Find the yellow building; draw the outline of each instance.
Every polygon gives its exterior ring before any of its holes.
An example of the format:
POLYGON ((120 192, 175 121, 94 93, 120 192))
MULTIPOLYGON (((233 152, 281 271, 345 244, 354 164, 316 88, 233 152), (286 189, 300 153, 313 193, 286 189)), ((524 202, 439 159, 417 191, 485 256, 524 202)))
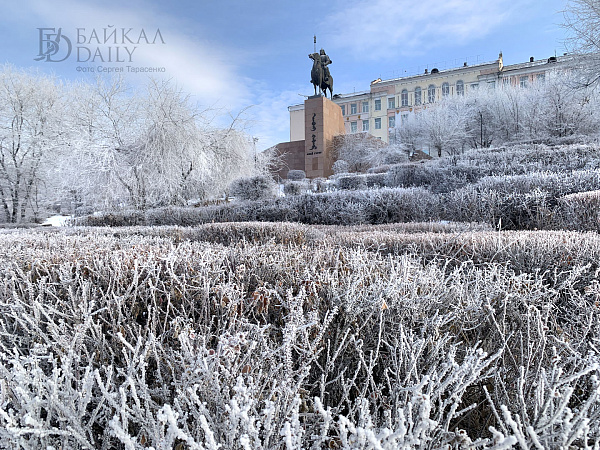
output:
MULTIPOLYGON (((378 79, 371 82, 370 91, 348 94, 336 94, 332 100, 341 107, 347 133, 366 132, 388 143, 393 139, 396 122, 406 120, 409 114, 436 103, 446 96, 465 95, 474 90, 482 88, 495 88, 503 84, 519 85, 523 87, 529 83, 544 78, 547 72, 562 66, 569 60, 569 56, 557 57, 537 61, 533 58, 528 62, 508 66, 504 66, 501 52, 496 61, 471 65, 465 64, 461 67, 446 70, 430 69, 421 74, 385 80, 378 79)), ((290 118, 290 141, 304 140, 304 105, 289 106, 290 118)))

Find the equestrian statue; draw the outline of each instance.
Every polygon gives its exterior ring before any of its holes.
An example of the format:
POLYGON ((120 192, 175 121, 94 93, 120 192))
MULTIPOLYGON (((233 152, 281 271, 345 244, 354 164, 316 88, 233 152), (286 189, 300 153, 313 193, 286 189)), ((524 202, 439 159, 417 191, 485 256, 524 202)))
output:
POLYGON ((320 53, 313 53, 308 55, 313 61, 313 66, 311 70, 311 82, 314 86, 315 92, 315 97, 317 94, 317 87, 319 87, 319 96, 322 91, 327 98, 327 90, 328 88, 332 99, 333 95, 333 79, 327 66, 332 63, 331 59, 326 54, 324 49, 320 49, 320 53))

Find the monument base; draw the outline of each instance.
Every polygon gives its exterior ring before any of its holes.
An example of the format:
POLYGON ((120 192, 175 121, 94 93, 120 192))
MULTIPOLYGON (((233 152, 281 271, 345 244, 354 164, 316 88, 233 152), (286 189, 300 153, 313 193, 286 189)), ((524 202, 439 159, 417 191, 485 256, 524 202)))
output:
POLYGON ((289 170, 304 170, 308 178, 329 177, 334 173, 332 167, 337 157, 334 141, 335 136, 345 135, 345 128, 340 106, 325 97, 318 95, 309 97, 304 103, 305 125, 304 133, 305 139, 284 143, 277 144, 277 154, 282 157, 285 167, 278 171, 277 175, 282 179, 286 179, 289 170))
POLYGON ((333 174, 332 166, 336 158, 333 143, 333 137, 345 134, 345 128, 342 114, 340 106, 325 97, 319 95, 310 97, 304 102, 305 118, 305 170, 307 178, 328 177, 333 174))

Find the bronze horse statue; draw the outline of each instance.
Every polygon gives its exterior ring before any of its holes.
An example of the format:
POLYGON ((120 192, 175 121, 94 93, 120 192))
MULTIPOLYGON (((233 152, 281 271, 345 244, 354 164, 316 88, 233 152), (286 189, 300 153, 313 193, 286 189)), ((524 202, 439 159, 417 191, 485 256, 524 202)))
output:
POLYGON ((327 90, 328 88, 332 99, 333 95, 333 77, 330 75, 329 70, 326 70, 326 65, 323 65, 321 55, 318 53, 313 53, 308 55, 313 61, 313 66, 311 70, 311 82, 314 86, 315 91, 315 95, 317 95, 317 87, 321 87, 320 88, 327 98, 327 90))

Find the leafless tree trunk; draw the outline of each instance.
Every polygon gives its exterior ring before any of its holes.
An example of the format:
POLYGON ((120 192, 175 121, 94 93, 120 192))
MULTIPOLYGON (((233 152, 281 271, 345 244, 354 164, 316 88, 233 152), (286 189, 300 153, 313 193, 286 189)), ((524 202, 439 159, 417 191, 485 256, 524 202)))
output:
POLYGON ((18 71, 9 66, 4 66, 0 74, 0 193, 6 221, 14 223, 25 221, 33 192, 41 181, 44 162, 58 145, 61 133, 58 126, 62 110, 59 102, 58 87, 52 80, 18 71))
POLYGON ((596 0, 568 0, 564 14, 564 20, 563 27, 567 29, 570 33, 567 43, 574 54, 578 55, 577 60, 577 64, 584 76, 582 82, 585 86, 596 85, 600 79, 600 3, 596 0))

